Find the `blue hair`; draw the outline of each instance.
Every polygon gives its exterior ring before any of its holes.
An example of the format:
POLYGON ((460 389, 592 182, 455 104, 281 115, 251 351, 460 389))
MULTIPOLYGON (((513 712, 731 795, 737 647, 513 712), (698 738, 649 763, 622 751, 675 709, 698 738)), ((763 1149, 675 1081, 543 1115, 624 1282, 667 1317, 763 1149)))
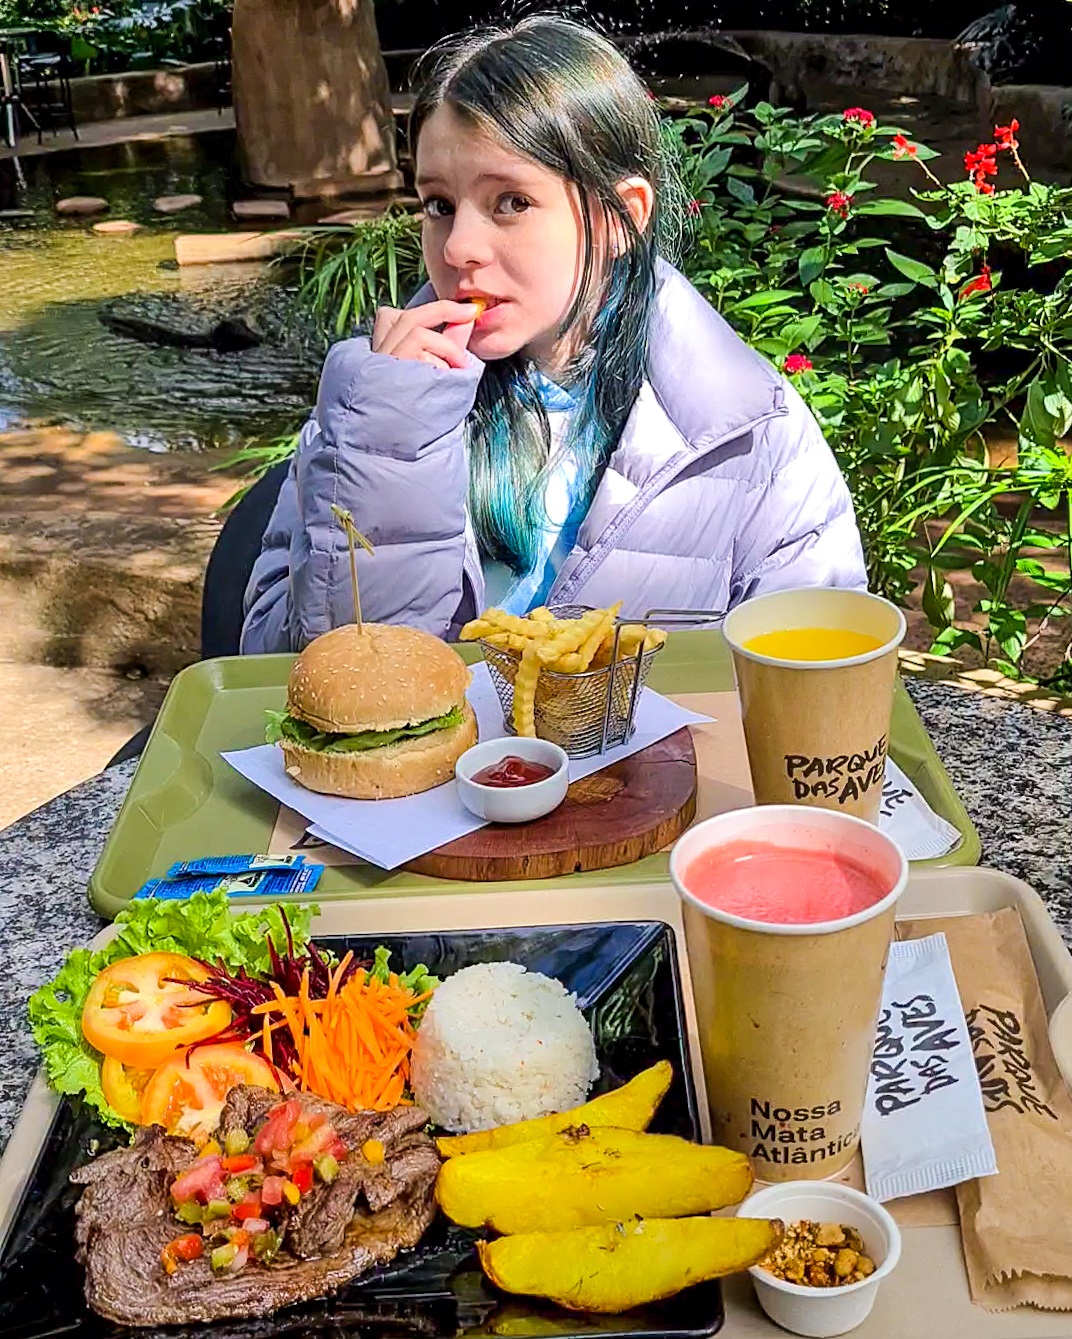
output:
MULTIPOLYGON (((412 147, 426 118, 442 104, 507 147, 547 167, 578 187, 583 228, 583 267, 576 297, 558 332, 560 337, 584 322, 585 342, 561 378, 576 403, 561 450, 572 451, 592 492, 616 443, 646 375, 648 329, 655 288, 655 262, 661 251, 673 249, 682 227, 681 189, 654 105, 645 87, 616 48, 597 32, 559 16, 534 16, 510 28, 485 28, 441 44, 430 51, 409 124, 412 147), (647 228, 639 233, 617 187, 630 176, 644 176, 655 189, 655 207, 647 228), (608 233, 624 237, 624 246, 602 273, 596 273, 597 216, 608 233)), ((532 365, 521 354, 488 362, 469 423, 470 510, 481 551, 524 574, 536 559, 547 477, 553 468, 550 429, 532 365)))

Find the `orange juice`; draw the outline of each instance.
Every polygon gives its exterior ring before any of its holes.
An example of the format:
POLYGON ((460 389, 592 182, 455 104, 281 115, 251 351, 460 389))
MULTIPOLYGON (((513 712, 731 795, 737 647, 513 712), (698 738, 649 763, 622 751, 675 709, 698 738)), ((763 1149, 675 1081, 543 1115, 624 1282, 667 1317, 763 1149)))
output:
POLYGON ((885 643, 875 636, 846 629, 814 627, 806 627, 767 632, 754 637, 742 643, 744 649, 775 659, 790 661, 828 661, 846 659, 878 650, 885 643))

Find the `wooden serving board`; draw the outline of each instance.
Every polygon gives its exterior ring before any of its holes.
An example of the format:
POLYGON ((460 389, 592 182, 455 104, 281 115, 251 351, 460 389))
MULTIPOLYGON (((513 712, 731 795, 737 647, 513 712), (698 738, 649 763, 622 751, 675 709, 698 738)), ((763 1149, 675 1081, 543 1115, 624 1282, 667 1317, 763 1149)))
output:
POLYGON ((452 880, 485 881, 538 879, 628 864, 664 848, 689 827, 695 814, 697 783, 696 761, 690 729, 683 729, 607 768, 571 785, 562 806, 543 818, 527 824, 491 824, 432 851, 407 865, 409 871, 452 880))

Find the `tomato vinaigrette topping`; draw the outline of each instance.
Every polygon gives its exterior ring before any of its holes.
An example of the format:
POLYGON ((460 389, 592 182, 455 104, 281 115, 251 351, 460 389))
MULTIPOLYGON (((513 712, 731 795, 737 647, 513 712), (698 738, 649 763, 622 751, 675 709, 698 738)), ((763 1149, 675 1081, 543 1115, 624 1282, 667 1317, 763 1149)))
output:
POLYGON ((194 1229, 168 1243, 160 1256, 164 1270, 172 1275, 181 1264, 208 1254, 212 1268, 218 1272, 236 1273, 252 1259, 267 1264, 281 1248, 283 1216, 320 1184, 332 1184, 349 1149, 324 1113, 304 1113, 300 1101, 290 1098, 273 1107, 253 1138, 241 1129, 228 1131, 222 1147, 215 1139, 208 1141, 197 1160, 174 1180, 170 1189, 176 1219, 194 1229))

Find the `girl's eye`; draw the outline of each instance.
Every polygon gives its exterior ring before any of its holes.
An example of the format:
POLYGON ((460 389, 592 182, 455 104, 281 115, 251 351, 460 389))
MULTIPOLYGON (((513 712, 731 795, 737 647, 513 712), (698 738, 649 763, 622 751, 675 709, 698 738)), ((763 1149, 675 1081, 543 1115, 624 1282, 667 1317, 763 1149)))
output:
POLYGON ((435 219, 447 217, 452 212, 452 208, 448 202, 441 197, 430 197, 423 202, 423 211, 428 218, 435 219))
POLYGON ((523 213, 530 207, 532 202, 525 196, 513 193, 500 196, 497 207, 499 211, 511 215, 523 213))

